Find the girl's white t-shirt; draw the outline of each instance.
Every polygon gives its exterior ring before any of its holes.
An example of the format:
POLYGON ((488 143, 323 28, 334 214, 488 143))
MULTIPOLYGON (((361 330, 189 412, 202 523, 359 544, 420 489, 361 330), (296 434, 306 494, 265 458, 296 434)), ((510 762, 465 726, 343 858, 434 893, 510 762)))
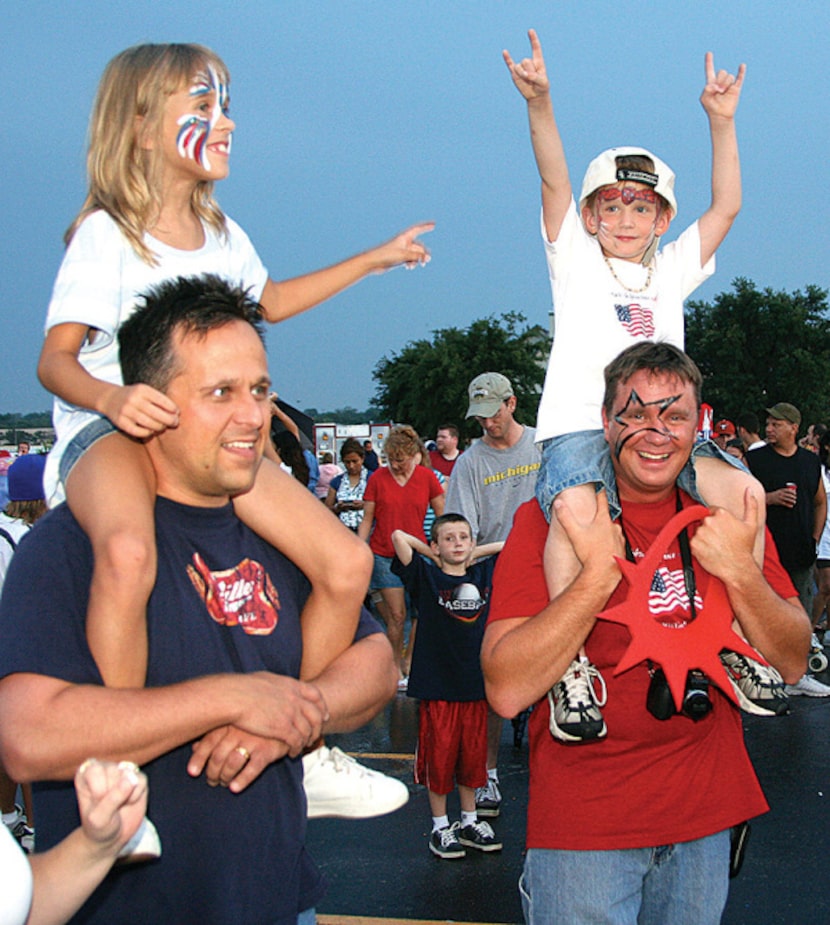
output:
MULTIPOLYGON (((145 234, 145 242, 158 257, 158 265, 150 266, 138 256, 111 217, 105 211, 96 211, 84 220, 71 240, 56 278, 46 320, 46 330, 63 323, 78 323, 95 330, 95 338, 80 349, 79 360, 85 370, 98 379, 122 385, 118 354, 117 332, 121 325, 134 311, 139 297, 152 286, 172 278, 210 273, 249 290, 253 298, 260 299, 269 275, 244 231, 228 217, 226 237, 204 225, 205 240, 201 249, 180 251, 145 234)), ((51 507, 64 499, 63 487, 59 484, 58 465, 66 446, 83 426, 100 416, 55 397, 53 405, 53 423, 56 430, 56 444, 48 458, 44 478, 47 501, 51 507)))

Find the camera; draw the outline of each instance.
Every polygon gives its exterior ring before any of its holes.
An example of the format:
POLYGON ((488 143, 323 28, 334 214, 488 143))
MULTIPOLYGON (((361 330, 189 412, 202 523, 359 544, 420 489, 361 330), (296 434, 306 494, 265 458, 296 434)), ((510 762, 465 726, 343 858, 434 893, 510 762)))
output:
MULTIPOLYGON (((707 715, 712 709, 712 703, 709 691, 709 681, 699 669, 688 671, 681 712, 694 721, 698 721, 707 715)), ((654 668, 652 672, 647 697, 647 709, 657 720, 666 720, 678 714, 674 704, 673 697, 662 668, 654 668)))

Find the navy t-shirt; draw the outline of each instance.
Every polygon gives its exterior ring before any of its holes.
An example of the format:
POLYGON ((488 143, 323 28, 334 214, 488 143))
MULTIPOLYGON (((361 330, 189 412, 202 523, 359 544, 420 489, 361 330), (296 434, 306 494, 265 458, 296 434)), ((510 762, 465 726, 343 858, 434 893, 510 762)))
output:
POLYGON ((814 524, 813 520, 814 500, 821 481, 821 464, 817 455, 799 447, 792 456, 783 456, 768 445, 751 451, 746 456, 747 465, 751 472, 762 484, 766 492, 771 492, 783 487, 789 482, 796 484, 796 504, 794 508, 788 508, 781 505, 768 505, 766 514, 768 527, 773 536, 781 562, 789 572, 810 567, 816 558, 816 544, 813 538, 814 524))
MULTIPOLYGON (((148 814, 158 829, 163 846, 160 860, 113 871, 73 921, 127 925, 161 921, 175 923, 293 925, 299 912, 315 905, 324 891, 322 878, 305 849, 306 811, 301 760, 286 758, 271 765, 241 795, 190 777, 185 770, 192 748, 189 742, 143 765, 150 782, 148 814)), ((190 508, 159 497, 156 507, 158 578, 148 605, 149 666, 146 686, 159 686, 216 673, 264 670, 297 678, 301 659, 300 611, 310 590, 306 579, 290 562, 241 523, 229 505, 221 508, 190 508)), ((46 515, 20 546, 8 574, 0 610, 0 677, 21 670, 81 683, 101 684, 101 678, 85 640, 85 620, 92 563, 90 543, 64 504, 46 515)), ((38 849, 51 847, 78 824, 77 804, 71 782, 35 784, 38 849)), ((357 638, 381 630, 367 614, 363 615, 357 638)))
POLYGON ((395 557, 391 567, 393 572, 401 577, 414 600, 418 611, 418 624, 407 692, 409 696, 424 700, 469 701, 485 699, 484 683, 480 663, 480 652, 487 616, 493 571, 498 557, 492 556, 474 563, 462 577, 446 574, 432 562, 416 553, 409 565, 404 565, 395 557))

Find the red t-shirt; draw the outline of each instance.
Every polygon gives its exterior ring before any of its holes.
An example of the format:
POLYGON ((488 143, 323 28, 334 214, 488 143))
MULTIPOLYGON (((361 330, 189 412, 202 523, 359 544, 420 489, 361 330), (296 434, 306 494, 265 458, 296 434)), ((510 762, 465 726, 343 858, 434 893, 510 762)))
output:
MULTIPOLYGON (((767 805, 744 745, 740 711, 711 684, 712 713, 697 723, 682 715, 660 722, 647 711, 648 667, 642 663, 615 677, 613 671, 632 639, 626 627, 599 619, 586 642, 586 654, 599 669, 607 685, 607 703, 602 709, 608 730, 606 738, 589 744, 568 745, 555 740, 549 732, 549 705, 545 697, 534 707, 529 721, 530 771, 527 848, 606 850, 655 846, 700 838, 725 829, 768 810, 767 805)), ((518 509, 511 533, 497 563, 489 620, 534 616, 549 603, 542 561, 548 526, 537 503, 532 500, 518 509)), ((622 504, 625 531, 635 555, 646 549, 675 512, 674 496, 662 504, 622 504)), ((796 595, 767 532, 764 573, 772 588, 785 599, 796 595)), ((666 569, 680 568, 679 547, 675 540, 663 559, 666 569)), ((695 563, 698 591, 705 598, 709 576, 695 563)), ((621 582, 607 606, 622 602, 627 592, 627 583, 621 582)), ((683 494, 684 507, 694 503, 683 494)))
POLYGON ((426 542, 423 530, 423 520, 430 501, 444 491, 433 472, 424 466, 417 465, 407 483, 401 487, 386 467, 380 467, 369 477, 364 495, 364 502, 375 502, 375 522, 369 545, 374 554, 390 558, 395 555, 391 534, 396 529, 400 529, 426 542))
POLYGON ((448 460, 437 450, 429 451, 430 459, 433 469, 450 478, 454 466, 461 454, 460 452, 454 459, 448 460))

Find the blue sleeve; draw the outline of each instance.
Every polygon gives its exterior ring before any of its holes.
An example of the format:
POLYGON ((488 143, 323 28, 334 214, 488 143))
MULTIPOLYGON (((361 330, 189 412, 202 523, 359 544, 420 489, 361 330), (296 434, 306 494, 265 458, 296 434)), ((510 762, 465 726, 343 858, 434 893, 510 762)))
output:
POLYGON ((10 565, 0 603, 0 678, 16 672, 27 672, 49 676, 75 683, 103 683, 86 641, 85 622, 92 565, 92 555, 88 540, 65 506, 61 505, 47 515, 23 538, 10 565))

